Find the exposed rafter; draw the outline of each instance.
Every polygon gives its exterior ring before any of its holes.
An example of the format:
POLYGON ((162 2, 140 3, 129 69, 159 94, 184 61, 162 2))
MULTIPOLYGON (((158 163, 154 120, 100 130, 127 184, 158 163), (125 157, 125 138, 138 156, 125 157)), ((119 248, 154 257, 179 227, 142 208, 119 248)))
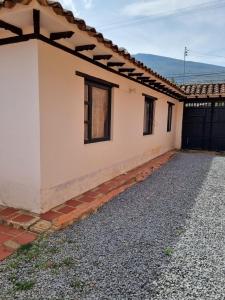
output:
POLYGON ((161 87, 164 86, 160 83, 157 83, 157 82, 153 85, 156 87, 161 87))
POLYGON ((94 55, 93 58, 95 60, 108 60, 112 58, 112 55, 104 54, 106 55, 94 55))
POLYGON ((149 81, 149 79, 143 79, 142 82, 148 83, 149 81))
POLYGON ((179 97, 179 94, 177 92, 173 91, 173 95, 176 95, 174 96, 179 97))
POLYGON ((54 32, 50 34, 50 39, 53 40, 57 40, 61 39, 70 38, 74 35, 74 32, 72 31, 65 31, 63 32, 54 32))
POLYGON ((120 67, 124 65, 126 63, 120 62, 108 62, 107 66, 110 67, 116 67, 116 66, 120 67))
POLYGON ((143 73, 129 73, 128 76, 135 77, 135 76, 139 76, 139 77, 145 74, 143 73))
POLYGON ((177 98, 175 99, 179 98, 179 94, 178 94, 174 91, 170 89, 164 88, 162 88, 161 91, 166 94, 170 96, 170 97, 177 98))
POLYGON ((163 86, 163 91, 167 92, 171 92, 172 91, 165 86, 163 86))
POLYGON ((34 34, 26 34, 24 35, 14 36, 0 39, 0 46, 2 45, 15 44, 15 43, 27 41, 33 38, 34 38, 34 34))
POLYGON ((165 86, 161 86, 160 88, 159 86, 160 91, 165 91, 167 93, 171 92, 171 90, 166 89, 165 86))
POLYGON ((40 33, 40 11, 35 9, 33 9, 33 21, 34 33, 35 35, 39 35, 40 33))
POLYGON ((148 82, 149 84, 153 84, 157 81, 155 80, 149 80, 148 82))
POLYGON ((135 71, 135 68, 121 68, 120 67, 119 72, 124 73, 122 72, 126 73, 126 72, 130 73, 135 71))
POLYGON ((137 77, 137 80, 145 81, 143 80, 147 81, 145 80, 149 80, 150 77, 137 77))
MULTIPOLYGON (((66 21, 70 24, 74 24, 78 26, 80 30, 91 35, 91 36, 96 38, 97 42, 103 43, 116 54, 121 55, 121 61, 123 58, 125 62, 131 64, 136 68, 140 68, 144 73, 148 73, 150 77, 154 77, 158 80, 165 83, 167 85, 176 90, 180 97, 186 97, 184 91, 174 84, 165 78, 161 76, 149 68, 146 67, 143 63, 136 60, 123 48, 119 47, 109 40, 104 38, 103 34, 97 32, 95 28, 86 25, 86 24, 83 20, 75 18, 71 12, 65 9, 61 6, 47 1, 39 1, 40 4, 49 8, 54 8, 55 13, 60 16, 65 17, 66 21)), ((16 3, 20 3, 20 5, 28 5, 31 1, 12 0, 6 1, 8 0, 3 0, 2 5, 0 5, 0 10, 2 6, 8 9, 13 8, 16 3)), ((12 42, 11 38, 8 42, 7 39, 5 42, 10 43, 12 42)), ((76 55, 82 53, 77 52, 73 49, 76 55)), ((55 45, 53 46, 60 47, 59 45, 55 45)), ((129 80, 133 80, 132 76, 129 80)))
POLYGON ((24 33, 23 32, 22 29, 16 26, 6 22, 2 20, 0 20, 0 28, 4 28, 3 29, 11 31, 11 32, 16 34, 20 36, 24 33))
MULTIPOLYGON (((32 34, 27 34, 14 36, 2 39, 0 39, 0 45, 14 44, 30 40, 37 39, 42 41, 50 45, 68 53, 91 63, 120 76, 127 79, 145 86, 157 91, 161 92, 174 98, 182 102, 186 97, 171 89, 168 89, 163 83, 155 82, 156 80, 147 79, 151 77, 139 76, 135 78, 126 74, 122 73, 117 70, 108 67, 108 63, 107 65, 102 64, 101 62, 95 61, 91 58, 86 56, 81 53, 77 52, 72 49, 45 36, 40 33, 39 35, 34 33, 30 33, 32 34)), ((102 59, 107 59, 111 58, 111 55, 100 55, 96 57, 102 59)), ((38 32, 38 26, 36 26, 36 32, 38 32)), ((130 74, 136 74, 131 72, 130 74)), ((144 74, 141 73, 140 75, 144 74)))
POLYGON ((83 45, 77 46, 75 47, 75 51, 79 52, 84 51, 93 50, 97 47, 96 46, 95 44, 86 44, 88 45, 83 45))

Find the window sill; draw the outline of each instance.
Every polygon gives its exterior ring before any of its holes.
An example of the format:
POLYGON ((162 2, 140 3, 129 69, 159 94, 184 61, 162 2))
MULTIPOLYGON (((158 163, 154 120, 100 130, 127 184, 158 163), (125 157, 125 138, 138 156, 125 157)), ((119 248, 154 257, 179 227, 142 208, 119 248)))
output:
POLYGON ((94 139, 86 141, 84 141, 84 144, 90 144, 102 142, 108 141, 112 141, 111 140, 110 138, 100 138, 98 139, 94 139))

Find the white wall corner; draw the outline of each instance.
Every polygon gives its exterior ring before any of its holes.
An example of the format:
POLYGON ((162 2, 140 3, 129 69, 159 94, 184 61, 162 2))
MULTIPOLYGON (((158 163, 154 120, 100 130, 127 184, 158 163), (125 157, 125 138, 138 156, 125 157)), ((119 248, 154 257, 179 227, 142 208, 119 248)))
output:
POLYGON ((19 208, 35 212, 40 212, 40 127, 39 104, 38 62, 38 54, 37 41, 33 40, 25 42, 0 47, 0 91, 1 89, 0 113, 0 204, 6 206, 19 208))

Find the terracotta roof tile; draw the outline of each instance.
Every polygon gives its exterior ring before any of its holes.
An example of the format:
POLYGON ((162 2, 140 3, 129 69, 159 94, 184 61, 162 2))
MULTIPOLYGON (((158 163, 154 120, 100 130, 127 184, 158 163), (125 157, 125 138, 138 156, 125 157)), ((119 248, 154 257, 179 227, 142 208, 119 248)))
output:
POLYGON ((225 96, 225 83, 216 83, 214 84, 210 83, 208 84, 192 84, 182 85, 181 88, 189 97, 195 97, 200 96, 198 97, 211 96, 225 96))

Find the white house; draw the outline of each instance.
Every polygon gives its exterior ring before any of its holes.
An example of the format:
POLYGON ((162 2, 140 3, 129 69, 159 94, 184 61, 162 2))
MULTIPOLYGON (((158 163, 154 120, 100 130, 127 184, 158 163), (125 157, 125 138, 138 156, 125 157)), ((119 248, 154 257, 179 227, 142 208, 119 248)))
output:
POLYGON ((25 209, 37 213, 45 212, 71 198, 172 149, 181 147, 181 138, 184 91, 131 57, 131 55, 105 38, 93 28, 86 25, 84 21, 74 17, 72 13, 63 9, 59 3, 54 3, 43 0, 6 0, 0 3, 0 170, 0 204, 7 206, 25 209))

